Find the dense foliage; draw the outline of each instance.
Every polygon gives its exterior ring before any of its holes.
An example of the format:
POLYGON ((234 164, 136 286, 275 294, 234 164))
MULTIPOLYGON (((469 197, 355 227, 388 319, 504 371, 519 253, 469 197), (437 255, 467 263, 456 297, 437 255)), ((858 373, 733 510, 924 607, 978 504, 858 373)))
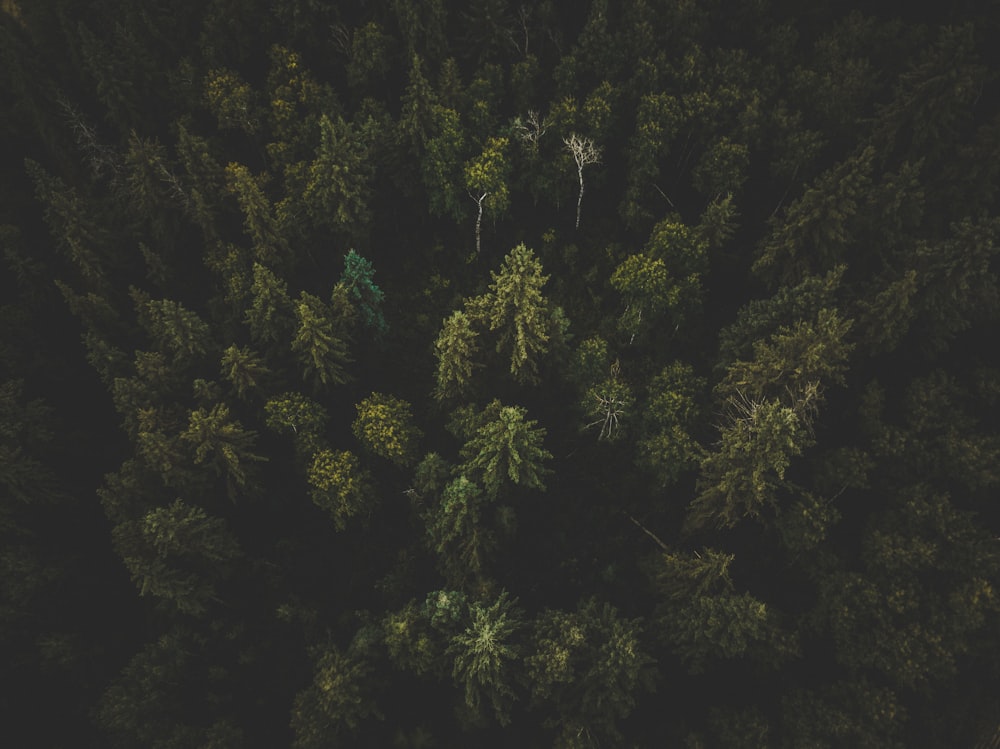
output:
POLYGON ((969 747, 1000 724, 1000 72, 1000 15, 990 3, 846 3, 510 0, 247 0, 4 0, 0 5, 0 250, 0 713, 17 746, 254 747, 923 747, 969 747))

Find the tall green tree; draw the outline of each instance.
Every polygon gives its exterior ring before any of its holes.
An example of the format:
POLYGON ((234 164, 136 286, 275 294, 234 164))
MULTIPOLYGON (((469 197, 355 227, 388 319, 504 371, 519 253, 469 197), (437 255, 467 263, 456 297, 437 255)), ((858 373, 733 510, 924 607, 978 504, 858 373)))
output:
POLYGON ((628 716, 636 706, 640 693, 653 688, 653 660, 644 651, 640 638, 642 630, 638 621, 620 618, 615 607, 592 598, 581 602, 575 612, 546 610, 535 623, 531 653, 524 658, 534 704, 554 710, 545 720, 547 727, 557 729, 556 747, 587 747, 599 743, 620 741, 623 737, 617 723, 628 716))
POLYGON ((484 488, 489 496, 496 497, 505 486, 511 484, 528 488, 544 490, 543 476, 547 472, 542 463, 553 457, 542 445, 547 430, 537 425, 537 421, 526 418, 527 412, 523 407, 502 405, 499 401, 492 401, 475 420, 474 432, 462 449, 463 469, 472 475, 480 477, 484 488))
POLYGON ((560 342, 565 333, 561 310, 552 306, 541 292, 549 277, 542 274, 542 265, 531 250, 522 244, 514 248, 505 258, 499 272, 491 271, 492 282, 486 295, 469 301, 469 311, 491 331, 499 331, 496 351, 510 351, 510 374, 519 382, 538 382, 538 359, 549 351, 550 343, 560 342))
POLYGON ((298 329, 291 343, 291 349, 298 356, 303 372, 303 379, 311 381, 316 389, 344 383, 348 378, 342 366, 351 361, 345 341, 338 336, 332 310, 317 297, 303 291, 295 305, 295 311, 298 322, 298 329))
POLYGON ((487 702, 499 724, 503 725, 509 722, 510 705, 516 697, 513 687, 514 677, 512 673, 520 656, 520 649, 516 641, 519 631, 523 625, 523 615, 516 602, 504 591, 490 603, 470 603, 468 609, 468 625, 451 639, 447 652, 453 659, 453 677, 463 690, 465 705, 477 713, 487 702))

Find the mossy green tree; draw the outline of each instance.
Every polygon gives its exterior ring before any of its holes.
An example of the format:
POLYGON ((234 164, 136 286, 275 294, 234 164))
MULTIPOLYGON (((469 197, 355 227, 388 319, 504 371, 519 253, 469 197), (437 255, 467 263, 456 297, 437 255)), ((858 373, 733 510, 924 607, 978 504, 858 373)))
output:
POLYGON ((543 463, 553 457, 543 446, 546 430, 535 421, 527 418, 527 409, 517 406, 504 406, 498 401, 493 401, 473 419, 471 436, 460 451, 463 459, 462 470, 481 481, 488 496, 495 498, 509 485, 541 490, 546 489, 543 478, 547 472, 543 463))
POLYGON ((492 602, 474 602, 469 604, 466 628, 451 639, 447 652, 453 659, 453 676, 463 691, 465 705, 476 713, 488 705, 497 721, 502 725, 510 721, 510 707, 516 697, 514 690, 516 679, 515 669, 521 654, 517 639, 523 624, 523 615, 516 602, 504 591, 492 602))
POLYGON ((421 436, 421 432, 414 423, 409 403, 393 396, 380 393, 373 393, 356 405, 357 416, 351 427, 355 436, 366 449, 400 466, 409 466, 415 461, 417 445, 421 436))
POLYGON ((642 631, 639 621, 622 618, 614 607, 591 598, 581 602, 575 612, 545 610, 535 623, 530 654, 524 660, 534 706, 546 709, 545 725, 557 731, 555 746, 574 749, 621 741, 622 735, 618 723, 633 711, 642 692, 653 689, 654 661, 645 651, 640 638, 642 631))

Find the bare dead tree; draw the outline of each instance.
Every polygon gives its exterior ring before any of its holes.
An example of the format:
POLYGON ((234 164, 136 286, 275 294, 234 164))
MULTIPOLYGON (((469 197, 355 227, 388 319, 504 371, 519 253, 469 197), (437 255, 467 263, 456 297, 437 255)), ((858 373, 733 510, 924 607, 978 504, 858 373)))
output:
POLYGON ((525 118, 519 116, 515 118, 513 125, 521 141, 528 144, 532 150, 537 150, 539 140, 544 135, 548 128, 546 121, 540 117, 538 112, 534 110, 529 110, 525 118))
POLYGON ((601 149, 589 138, 582 137, 575 133, 571 133, 569 137, 564 138, 564 144, 575 160, 578 169, 579 189, 577 207, 576 228, 579 228, 582 201, 584 190, 584 183, 583 170, 585 166, 600 163, 601 149))
POLYGON ((529 49, 529 23, 531 19, 532 8, 527 5, 523 4, 519 6, 517 16, 520 23, 523 36, 523 44, 519 44, 514 40, 515 46, 525 59, 528 57, 529 49))
POLYGON ((610 367, 610 378, 601 386, 592 389, 589 394, 594 401, 590 408, 592 414, 596 415, 598 418, 585 426, 585 429, 600 426, 599 439, 614 439, 620 429, 620 421, 632 403, 627 390, 619 385, 620 364, 617 359, 610 367))

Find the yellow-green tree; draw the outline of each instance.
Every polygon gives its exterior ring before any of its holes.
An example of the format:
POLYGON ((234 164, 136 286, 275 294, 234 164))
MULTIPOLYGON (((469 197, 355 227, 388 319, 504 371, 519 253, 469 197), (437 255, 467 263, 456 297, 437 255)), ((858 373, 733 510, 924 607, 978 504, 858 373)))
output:
POLYGON ((308 470, 308 479, 311 497, 314 503, 329 514, 338 530, 343 530, 346 526, 347 521, 353 517, 366 514, 373 508, 374 502, 368 474, 361 466, 357 457, 348 451, 337 451, 324 448, 316 453, 308 470))
POLYGON ((509 207, 510 199, 508 188, 508 178, 509 166, 506 153, 509 142, 506 137, 490 137, 486 142, 481 153, 466 163, 464 173, 466 187, 470 196, 477 205, 476 236, 476 250, 478 254, 481 249, 481 225, 485 209, 495 216, 502 214, 509 207))
POLYGON ((402 399, 375 392, 356 405, 357 416, 352 426, 354 434, 366 449, 401 466, 411 465, 415 460, 417 444, 421 436, 421 431, 414 425, 410 404, 402 399))

